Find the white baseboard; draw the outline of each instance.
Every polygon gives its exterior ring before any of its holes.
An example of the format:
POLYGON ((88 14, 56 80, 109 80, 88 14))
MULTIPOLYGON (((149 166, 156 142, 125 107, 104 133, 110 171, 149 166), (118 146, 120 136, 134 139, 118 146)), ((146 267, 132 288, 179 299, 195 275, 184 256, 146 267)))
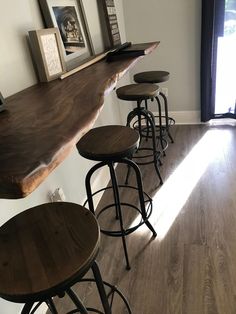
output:
MULTIPOLYGON (((200 111, 170 111, 169 113, 169 117, 171 117, 176 120, 176 124, 201 124, 200 115, 200 111)), ((157 113, 154 113, 154 115, 157 115, 157 113)))
POLYGON ((201 124, 200 111, 171 111, 173 112, 169 112, 169 116, 175 119, 177 125, 178 124, 201 124))

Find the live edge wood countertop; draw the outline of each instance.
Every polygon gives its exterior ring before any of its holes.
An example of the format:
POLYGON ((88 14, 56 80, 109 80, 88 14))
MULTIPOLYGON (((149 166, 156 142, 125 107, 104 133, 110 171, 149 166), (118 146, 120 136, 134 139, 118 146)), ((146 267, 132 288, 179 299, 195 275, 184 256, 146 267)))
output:
MULTIPOLYGON (((6 111, 0 114, 0 198, 15 199, 24 197, 31 193, 49 174, 52 170, 66 158, 77 142, 93 125, 99 114, 102 108, 105 96, 115 87, 117 82, 137 61, 140 57, 130 58, 108 63, 103 60, 63 80, 58 80, 48 83, 39 84, 26 89, 8 98, 6 102, 6 111)), ((144 54, 149 54, 157 47, 158 43, 148 43, 144 54)))

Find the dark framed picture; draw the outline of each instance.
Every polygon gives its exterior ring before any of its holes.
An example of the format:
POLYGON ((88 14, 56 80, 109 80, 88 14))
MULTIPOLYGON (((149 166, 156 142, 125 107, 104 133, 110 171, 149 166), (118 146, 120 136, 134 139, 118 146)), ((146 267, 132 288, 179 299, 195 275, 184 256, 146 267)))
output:
POLYGON ((107 49, 116 47, 117 46, 121 44, 121 40, 116 12, 115 4, 114 0, 99 0, 98 2, 100 13, 100 17, 102 25, 105 45, 107 49))
POLYGON ((91 38, 89 32, 87 23, 82 2, 81 0, 39 0, 41 8, 45 21, 47 27, 57 27, 59 30, 62 44, 64 48, 64 57, 66 65, 67 70, 70 70, 79 65, 83 63, 95 54, 94 53, 91 38))
POLYGON ((61 44, 60 36, 59 32, 57 28, 49 28, 47 29, 35 30, 29 32, 29 39, 33 57, 36 65, 39 78, 40 82, 47 82, 55 79, 61 76, 65 71, 65 65, 63 55, 63 50, 61 44))
POLYGON ((4 103, 5 105, 5 101, 0 91, 0 112, 4 110, 5 108, 4 103))

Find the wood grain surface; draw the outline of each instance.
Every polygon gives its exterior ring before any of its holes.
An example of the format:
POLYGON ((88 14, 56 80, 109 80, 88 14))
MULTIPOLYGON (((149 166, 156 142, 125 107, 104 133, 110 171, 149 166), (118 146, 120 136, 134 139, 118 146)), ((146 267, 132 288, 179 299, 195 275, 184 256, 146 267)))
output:
POLYGON ((115 160, 116 158, 120 158, 132 156, 132 155, 138 146, 140 137, 138 132, 131 128, 125 126, 117 125, 109 125, 101 127, 94 128, 87 133, 76 145, 79 152, 83 157, 93 160, 99 160, 97 161, 108 160, 115 160))
POLYGON ((88 270, 96 257, 99 248, 100 236, 99 227, 93 214, 87 209, 79 205, 71 203, 58 202, 41 205, 25 211, 14 217, 1 227, 0 232, 0 296, 13 302, 25 302, 45 297, 45 293, 55 295, 57 291, 62 291, 67 288, 88 270))
MULTIPOLYGON (((119 287, 129 300, 133 314, 236 314, 236 308, 236 177, 235 165, 236 155, 236 130, 234 125, 211 127, 204 125, 178 126, 173 127, 173 136, 176 143, 168 145, 167 156, 163 159, 164 165, 160 168, 164 181, 163 187, 159 188, 156 177, 151 165, 142 166, 144 189, 153 196, 154 204, 153 213, 150 219, 156 230, 158 235, 154 241, 145 227, 139 229, 127 238, 130 259, 132 267, 130 271, 124 269, 122 245, 118 239, 113 239, 102 235, 101 248, 98 259, 103 278, 119 287), (189 189, 190 183, 193 178, 197 178, 189 189), (180 203, 180 197, 184 196, 184 201, 180 203)), ((135 204, 138 198, 132 191, 121 190, 122 197, 135 204)), ((114 313, 125 314, 128 313, 118 298, 114 302, 114 313)), ((96 300, 91 287, 84 294, 84 300, 89 304, 94 304, 96 300)), ((69 302, 58 301, 59 314, 65 313, 71 306, 69 302)), ((113 212, 111 215, 104 215, 104 223, 112 225, 116 223, 113 212)), ((127 209, 125 217, 125 223, 132 223, 135 217, 127 209)), ((117 169, 120 182, 124 182, 124 178, 127 170, 123 168, 117 169)), ((104 195, 100 207, 110 200, 112 193, 104 195)), ((80 292, 80 284, 75 288, 80 292)), ((130 180, 132 184, 133 177, 131 175, 130 180)))
POLYGON ((153 98, 157 96, 160 89, 157 85, 153 84, 142 83, 140 84, 132 84, 126 85, 121 87, 116 90, 117 96, 118 98, 129 101, 135 101, 153 98))
MULTIPOLYGON (((110 92, 116 85, 117 81, 137 62, 139 58, 130 58, 125 60, 108 63, 101 61, 64 80, 57 80, 46 84, 42 83, 27 89, 10 97, 6 101, 6 111, 0 114, 0 198, 18 198, 25 197, 35 189, 59 163, 61 163, 70 152, 76 143, 93 125, 102 108, 104 100, 104 96, 110 92)), ((147 50, 150 54, 157 46, 158 42, 147 44, 147 50)))

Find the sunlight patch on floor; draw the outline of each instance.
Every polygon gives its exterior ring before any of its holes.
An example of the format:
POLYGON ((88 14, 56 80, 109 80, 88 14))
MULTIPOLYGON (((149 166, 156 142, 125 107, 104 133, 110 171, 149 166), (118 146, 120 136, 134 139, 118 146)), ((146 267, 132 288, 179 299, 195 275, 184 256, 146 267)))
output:
MULTIPOLYGON (((225 137, 227 135, 219 130, 208 130, 200 140, 164 183, 162 187, 157 192, 153 198, 153 213, 149 220, 154 227, 157 233, 157 240, 163 240, 169 230, 197 184, 209 165, 218 156, 222 149, 221 143, 226 140, 225 137)), ((137 230, 141 232, 149 232, 146 226, 137 230)), ((132 225, 136 223, 138 221, 134 221, 132 225)))

